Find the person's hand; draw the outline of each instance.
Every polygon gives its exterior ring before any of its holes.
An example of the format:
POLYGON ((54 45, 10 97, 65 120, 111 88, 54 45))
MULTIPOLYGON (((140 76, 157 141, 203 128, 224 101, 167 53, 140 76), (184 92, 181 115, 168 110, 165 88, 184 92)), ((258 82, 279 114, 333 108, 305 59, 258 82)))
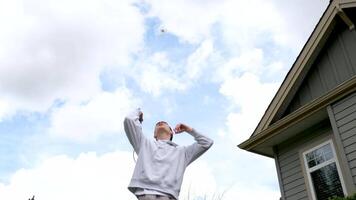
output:
POLYGON ((143 112, 140 111, 139 114, 139 120, 141 124, 143 121, 143 112))
POLYGON ((186 132, 191 132, 193 129, 190 127, 184 124, 180 123, 176 125, 174 129, 174 132, 177 134, 181 133, 185 131, 186 132))

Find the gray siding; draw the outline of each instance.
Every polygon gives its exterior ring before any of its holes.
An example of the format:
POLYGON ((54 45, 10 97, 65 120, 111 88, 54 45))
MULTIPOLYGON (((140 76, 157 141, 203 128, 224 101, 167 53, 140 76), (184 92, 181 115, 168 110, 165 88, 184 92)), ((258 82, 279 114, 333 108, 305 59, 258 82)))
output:
POLYGON ((282 186, 284 191, 284 196, 286 200, 290 200, 307 199, 307 193, 303 175, 302 170, 301 164, 299 156, 297 149, 293 149, 291 150, 286 152, 279 155, 278 158, 280 166, 280 170, 282 182, 282 186))
POLYGON ((303 133, 297 138, 292 138, 288 141, 278 146, 276 152, 277 156, 276 157, 278 163, 277 167, 279 167, 280 177, 282 190, 285 200, 309 200, 305 182, 307 181, 303 174, 302 166, 303 162, 300 156, 300 150, 305 144, 329 133, 330 135, 330 125, 324 122, 324 123, 321 129, 319 124, 319 126, 310 129, 303 133))
POLYGON ((345 153, 347 162, 349 166, 354 184, 356 184, 356 93, 355 93, 332 105, 332 110, 335 120, 335 122, 338 134, 340 134, 341 143, 345 153))
POLYGON ((283 116, 285 116, 311 101, 330 91, 338 85, 356 75, 356 31, 349 31, 343 23, 339 23, 330 37, 327 44, 322 50, 309 71, 302 84, 299 88, 293 99, 284 113, 283 116))

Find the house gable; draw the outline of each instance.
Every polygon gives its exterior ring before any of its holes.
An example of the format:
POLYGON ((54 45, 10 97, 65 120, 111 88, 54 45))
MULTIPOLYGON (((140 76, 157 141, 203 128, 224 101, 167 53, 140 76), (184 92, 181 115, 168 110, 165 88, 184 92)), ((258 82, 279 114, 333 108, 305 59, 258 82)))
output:
POLYGON ((356 0, 334 0, 329 5, 309 39, 293 65, 259 123, 254 132, 249 139, 238 145, 240 148, 266 156, 273 157, 273 147, 316 123, 328 118, 326 107, 331 104, 356 91, 356 77, 355 73, 356 55, 356 36, 353 21, 356 21, 356 0))
MULTIPOLYGON (((354 9, 356 2, 355 0, 333 0, 330 4, 301 52, 286 77, 278 91, 252 135, 251 137, 255 136, 267 129, 271 125, 288 114, 287 111, 291 111, 298 108, 299 104, 305 102, 309 102, 314 98, 311 95, 311 99, 306 98, 301 101, 303 102, 292 102, 293 98, 300 90, 299 90, 305 79, 319 58, 320 52, 325 49, 325 45, 330 46, 329 41, 337 32, 335 32, 335 27, 338 28, 343 26, 344 30, 351 29, 353 28, 353 30, 348 32, 355 32, 353 21, 355 21, 353 12, 345 11, 346 10, 354 9), (291 103, 296 105, 293 107, 288 107, 291 103), (351 15, 352 21, 350 18, 351 15)), ((302 91, 306 92, 307 90, 302 91)))
POLYGON ((356 75, 356 31, 350 31, 346 25, 340 19, 336 19, 337 22, 333 31, 330 35, 327 42, 316 59, 293 98, 285 110, 280 109, 279 113, 284 113, 275 116, 272 123, 289 114, 311 101, 325 94, 352 77, 356 75))

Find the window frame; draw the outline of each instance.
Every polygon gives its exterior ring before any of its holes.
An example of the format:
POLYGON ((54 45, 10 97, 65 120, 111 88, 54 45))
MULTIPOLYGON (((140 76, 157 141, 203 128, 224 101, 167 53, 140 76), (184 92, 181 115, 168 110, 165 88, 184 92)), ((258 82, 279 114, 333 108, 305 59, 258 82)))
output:
POLYGON ((302 154, 304 163, 304 167, 306 171, 308 182, 309 188, 311 192, 312 198, 312 200, 316 200, 316 196, 311 176, 311 173, 326 166, 335 162, 338 174, 340 179, 342 190, 345 196, 348 196, 345 183, 343 176, 343 174, 340 167, 339 162, 332 139, 330 139, 317 145, 304 151, 302 154), (327 144, 330 144, 331 149, 333 156, 333 158, 322 163, 311 168, 309 168, 307 159, 305 155, 327 144))

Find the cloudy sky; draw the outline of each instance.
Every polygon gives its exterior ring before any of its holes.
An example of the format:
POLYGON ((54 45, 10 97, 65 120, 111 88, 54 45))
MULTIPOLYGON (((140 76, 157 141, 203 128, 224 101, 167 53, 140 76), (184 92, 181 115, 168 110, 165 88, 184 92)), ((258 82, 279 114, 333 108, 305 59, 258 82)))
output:
MULTIPOLYGON (((249 199, 277 200, 280 196, 274 160, 240 150, 236 146, 249 137, 275 93, 325 9, 330 0, 296 0, 290 1, 268 0, 168 0, 6 0, 0 0, 0 199, 15 200, 24 200, 36 195, 36 200, 57 200, 136 199, 127 189, 134 165, 132 150, 124 133, 122 124, 124 116, 137 107, 142 108, 145 118, 143 129, 146 137, 152 138, 154 123, 159 120, 166 120, 172 125, 183 121, 213 139, 215 143, 211 149, 187 169, 180 198, 187 200, 189 190, 191 199, 200 200, 206 195, 211 199, 224 193, 224 200, 249 199)), ((194 141, 190 136, 182 134, 175 137, 175 142, 181 145, 188 145, 194 141)))

